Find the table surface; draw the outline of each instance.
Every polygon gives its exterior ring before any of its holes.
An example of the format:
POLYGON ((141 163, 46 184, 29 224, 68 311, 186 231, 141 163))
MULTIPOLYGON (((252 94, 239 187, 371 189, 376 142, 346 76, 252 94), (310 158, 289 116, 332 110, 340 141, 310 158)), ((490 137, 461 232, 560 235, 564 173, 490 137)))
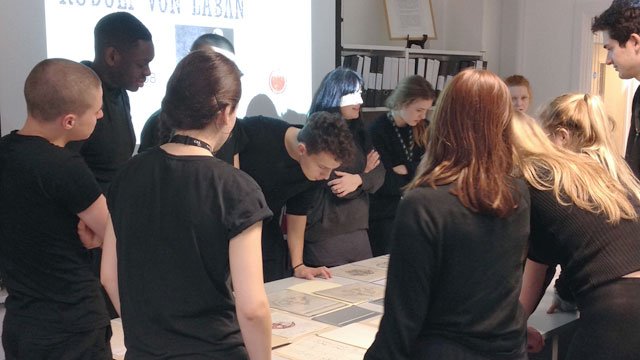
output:
MULTIPOLYGON (((363 346, 358 347, 351 344, 367 344, 372 341, 376 331, 375 325, 381 316, 379 315, 349 326, 352 329, 366 329, 365 340, 348 331, 346 327, 339 328, 335 326, 324 324, 322 329, 296 337, 286 339, 274 335, 274 343, 292 344, 276 348, 273 352, 273 359, 302 359, 306 360, 321 359, 359 359, 367 348, 363 346), (343 339, 338 342, 335 336, 327 336, 331 332, 337 336, 358 337, 359 339, 343 339), (335 329, 345 329, 345 335, 338 333, 335 329), (364 327, 357 328, 362 323, 364 327), (316 355, 319 351, 324 353, 316 355)), ((545 293, 538 308, 531 316, 528 324, 538 329, 545 338, 552 337, 555 333, 578 318, 578 313, 561 313, 547 314, 546 312, 553 299, 553 290, 550 286, 545 293)), ((305 280, 292 277, 266 283, 265 288, 267 295, 290 289, 312 294, 312 290, 300 290, 316 286, 320 289, 332 286, 338 286, 365 282, 345 277, 334 276, 330 279, 323 279, 305 280)), ((112 324, 113 329, 112 346, 115 359, 124 359, 125 350, 121 319, 113 319, 112 324)), ((383 313, 383 306, 369 302, 357 303, 357 306, 370 310, 383 313)), ((314 322, 309 316, 303 320, 301 315, 291 314, 281 310, 272 310, 272 314, 280 313, 286 316, 297 317, 306 322, 314 322)), ((353 263, 354 265, 371 264, 371 259, 353 263)), ((377 280, 375 284, 383 284, 384 280, 377 280)), ((384 260, 384 256, 375 259, 384 260)), ((338 310, 331 310, 326 313, 330 313, 338 310)), ((345 306, 351 305, 345 302, 345 306)))

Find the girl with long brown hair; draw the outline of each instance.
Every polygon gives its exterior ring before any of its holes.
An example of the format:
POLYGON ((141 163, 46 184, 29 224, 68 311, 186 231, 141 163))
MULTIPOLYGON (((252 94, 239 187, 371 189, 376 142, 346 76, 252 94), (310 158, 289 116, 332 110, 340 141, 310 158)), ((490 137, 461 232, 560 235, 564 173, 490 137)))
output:
POLYGON ((394 227, 385 299, 385 310, 376 339, 364 359, 407 359, 411 358, 456 359, 525 359, 525 317, 518 299, 529 228, 529 197, 525 183, 511 176, 513 162, 510 131, 510 123, 513 112, 508 89, 499 77, 485 70, 468 69, 456 75, 442 94, 429 129, 429 141, 425 157, 399 206, 394 227))

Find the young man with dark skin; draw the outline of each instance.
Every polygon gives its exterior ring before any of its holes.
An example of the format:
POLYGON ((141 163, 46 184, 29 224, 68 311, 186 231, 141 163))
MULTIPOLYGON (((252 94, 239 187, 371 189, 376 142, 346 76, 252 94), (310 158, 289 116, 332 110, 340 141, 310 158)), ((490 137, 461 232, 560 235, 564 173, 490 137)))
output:
POLYGON ((82 143, 71 145, 74 149, 78 149, 92 171, 105 194, 111 181, 117 172, 132 155, 136 144, 136 139, 131 119, 129 99, 127 91, 135 91, 144 86, 145 78, 151 74, 148 64, 154 59, 154 47, 150 32, 137 18, 126 12, 116 12, 104 16, 96 25, 94 31, 95 57, 93 62, 82 62, 97 73, 103 84, 103 104, 104 117, 87 140, 82 143))
POLYGON ((307 214, 320 181, 329 179, 331 173, 343 163, 351 161, 353 154, 353 141, 349 128, 340 114, 331 114, 324 111, 313 114, 302 129, 282 120, 259 116, 244 118, 239 122, 247 137, 247 145, 239 152, 240 168, 256 180, 265 196, 268 205, 274 215, 271 221, 263 223, 262 242, 263 264, 265 282, 276 280, 293 275, 300 278, 312 279, 318 277, 330 278, 331 274, 326 267, 307 267, 303 261, 304 236, 307 214), (286 217, 286 243, 279 221, 283 213, 286 217))
MULTIPOLYGON (((621 79, 635 79, 640 80, 640 0, 614 0, 609 8, 594 19, 591 30, 595 32, 602 31, 604 39, 604 47, 607 51, 607 65, 613 65, 621 79)), ((631 122, 626 149, 625 158, 637 178, 640 176, 640 86, 633 96, 631 122)))
POLYGON ((0 266, 8 291, 2 339, 7 359, 111 359, 109 319, 98 278, 93 273, 87 248, 101 247, 108 217, 106 200, 87 165, 77 153, 64 148, 68 142, 86 139, 93 131, 97 121, 102 117, 102 90, 100 81, 96 74, 86 66, 65 59, 47 59, 36 65, 27 78, 24 89, 28 115, 23 128, 0 139, 0 266))

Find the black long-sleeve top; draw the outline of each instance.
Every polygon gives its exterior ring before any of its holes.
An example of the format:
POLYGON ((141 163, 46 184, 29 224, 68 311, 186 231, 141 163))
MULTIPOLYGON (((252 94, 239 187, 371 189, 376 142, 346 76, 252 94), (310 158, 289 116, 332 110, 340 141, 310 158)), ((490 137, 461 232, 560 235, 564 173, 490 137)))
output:
MULTIPOLYGON (((371 142, 361 120, 348 120, 348 124, 355 143, 355 150, 354 158, 350 163, 341 165, 336 171, 340 171, 360 175, 362 179, 362 185, 353 192, 342 198, 337 197, 331 190, 330 186, 325 183, 319 188, 312 210, 308 213, 307 226, 305 233, 305 239, 312 242, 320 241, 324 238, 368 228, 369 202, 369 195, 379 189, 384 180, 385 169, 381 164, 368 173, 364 173, 367 160, 367 155, 372 149, 371 142)), ((337 178, 332 172, 331 180, 337 178)))
MULTIPOLYGON (((407 159, 407 157, 391 122, 388 118, 386 113, 375 119, 369 128, 369 132, 373 146, 380 156, 380 160, 386 170, 385 176, 383 184, 371 197, 370 217, 373 219, 392 218, 395 216, 396 210, 402 194, 402 188, 409 183, 414 176, 418 165, 424 153, 424 149, 418 145, 414 145, 412 160, 407 159), (408 175, 400 175, 394 172, 393 168, 399 165, 405 165, 408 171, 408 175)), ((409 143, 410 134, 413 129, 408 126, 397 128, 405 143, 409 143)))
POLYGON ((534 261, 551 265, 560 264, 563 270, 563 277, 579 304, 582 298, 590 290, 629 273, 640 270, 640 221, 622 220, 616 225, 607 222, 607 218, 602 214, 596 214, 571 205, 562 205, 558 203, 552 191, 543 191, 531 189, 531 240, 528 258, 534 261))
POLYGON ((400 203, 394 227, 384 306, 385 310, 376 339, 365 355, 365 360, 384 359, 410 359, 415 352, 421 353, 422 340, 434 337, 440 337, 462 345, 474 352, 492 359, 508 359, 521 357, 525 342, 525 314, 519 302, 523 266, 529 233, 530 206, 527 186, 521 181, 516 181, 516 191, 520 196, 517 210, 507 218, 482 215, 465 208, 455 196, 450 193, 451 186, 423 187, 408 191, 400 203))

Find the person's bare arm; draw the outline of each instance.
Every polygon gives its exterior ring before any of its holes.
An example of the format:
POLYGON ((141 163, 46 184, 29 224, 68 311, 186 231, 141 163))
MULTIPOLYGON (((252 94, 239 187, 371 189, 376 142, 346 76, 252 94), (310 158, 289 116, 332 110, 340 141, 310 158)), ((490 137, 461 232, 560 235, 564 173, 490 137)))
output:
POLYGON ((300 278, 312 279, 319 276, 325 278, 332 278, 329 269, 323 266, 315 268, 305 266, 303 262, 304 235, 307 217, 305 216, 286 214, 287 224, 287 240, 292 266, 294 268, 294 276, 300 278))
POLYGON ((77 228, 78 235, 83 245, 88 249, 97 248, 102 246, 103 238, 105 233, 107 221, 109 214, 106 202, 106 198, 101 194, 88 208, 77 214, 80 219, 77 228))
POLYGON ((268 302, 263 283, 261 240, 262 222, 258 222, 236 236, 229 242, 229 254, 230 268, 236 303, 236 310, 242 334, 250 359, 271 359, 271 317, 268 302))
POLYGON ((117 257, 116 248, 116 238, 112 222, 110 217, 108 217, 107 227, 104 239, 101 261, 100 280, 119 316, 121 313, 121 309, 120 305, 118 281, 117 257))
POLYGON ((544 281, 548 266, 544 264, 538 263, 528 259, 527 258, 524 270, 522 287, 520 295, 520 301, 523 306, 526 315, 529 316, 535 311, 541 298, 541 296, 545 289, 543 289, 544 281))

